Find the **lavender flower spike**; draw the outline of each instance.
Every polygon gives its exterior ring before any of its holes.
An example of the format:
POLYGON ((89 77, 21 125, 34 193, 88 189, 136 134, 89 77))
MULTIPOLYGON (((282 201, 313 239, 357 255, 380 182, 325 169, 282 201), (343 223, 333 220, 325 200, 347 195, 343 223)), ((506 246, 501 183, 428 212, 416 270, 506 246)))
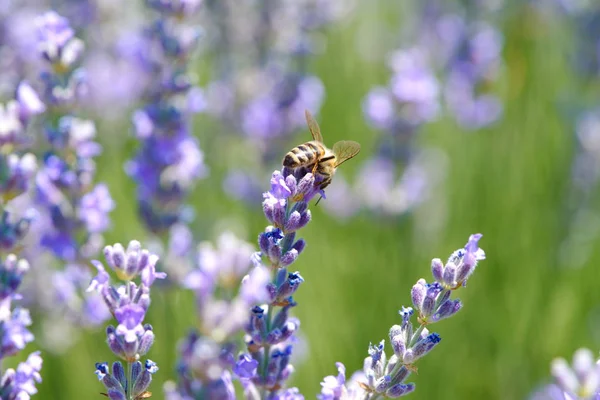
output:
POLYGON ((200 111, 197 106, 201 91, 193 85, 193 78, 188 71, 188 65, 200 38, 199 28, 188 21, 198 9, 200 2, 162 1, 152 0, 145 3, 157 12, 156 18, 146 28, 144 33, 146 45, 153 49, 152 55, 143 60, 143 68, 149 72, 149 81, 155 83, 147 88, 143 107, 135 111, 132 118, 136 136, 141 143, 135 157, 126 164, 126 171, 138 184, 138 208, 140 217, 149 231, 159 234, 166 232, 178 222, 187 222, 185 201, 190 190, 195 182, 207 174, 204 158, 197 141, 190 131, 191 115, 200 111))
POLYGON ((132 240, 126 251, 120 243, 106 247, 104 253, 108 264, 124 282, 120 287, 111 285, 109 274, 100 262, 94 261, 99 274, 91 281, 88 291, 96 291, 101 294, 110 311, 119 324, 115 327, 110 324, 106 330, 108 345, 113 354, 127 362, 127 373, 120 361, 113 363, 111 375, 107 363, 96 363, 96 375, 103 383, 110 399, 129 400, 145 398, 153 374, 159 369, 153 361, 147 360, 144 365, 138 360, 149 352, 155 338, 151 325, 143 323, 150 301, 150 287, 156 278, 166 278, 166 273, 156 273, 155 268, 158 257, 143 249, 138 241, 132 240), (138 278, 142 281, 138 284, 132 280, 138 278))
MULTIPOLYGON (((18 259, 14 254, 9 254, 0 266, 0 361, 5 357, 15 355, 34 339, 33 334, 27 328, 32 322, 28 309, 18 308, 11 309, 12 301, 17 300, 21 297, 17 292, 24 275, 30 269, 27 261, 23 259, 18 259)), ((42 359, 38 351, 29 355, 27 360, 19 364, 16 369, 7 369, 0 381, 0 398, 12 400, 25 399, 36 393, 35 382, 41 382, 40 372, 42 364, 42 359)))
POLYGON ((293 350, 294 336, 300 326, 300 322, 289 315, 292 308, 296 306, 293 296, 304 281, 299 272, 289 272, 287 268, 296 261, 305 248, 305 241, 297 238, 297 232, 312 220, 308 202, 321 192, 319 183, 309 171, 303 168, 292 170, 284 167, 283 171, 276 171, 272 174, 270 190, 263 194, 263 211, 270 224, 258 237, 258 243, 261 251, 252 257, 253 263, 261 268, 263 256, 267 261, 272 273, 271 282, 266 284, 265 289, 269 295, 266 304, 254 306, 246 326, 246 344, 248 352, 238 359, 234 371, 242 382, 248 397, 252 393, 262 393, 263 398, 276 399, 299 399, 303 398, 296 388, 285 389, 285 384, 294 369, 289 361, 293 350))
POLYGON ((414 363, 431 352, 442 341, 439 334, 430 332, 427 326, 453 315, 463 306, 459 299, 450 299, 452 293, 463 286, 466 278, 472 274, 476 262, 485 258, 483 250, 478 248, 477 243, 482 235, 472 235, 465 247, 454 252, 445 267, 438 258, 432 261, 432 273, 435 280, 432 284, 421 278, 413 287, 410 294, 415 309, 403 306, 399 313, 402 320, 400 324, 392 326, 389 331, 389 340, 394 354, 388 358, 384 349, 385 342, 383 340, 377 345, 370 345, 368 349, 369 356, 365 358, 363 372, 355 374, 357 378, 348 384, 345 380, 345 370, 342 364, 337 364, 339 373, 337 377, 332 376, 326 377, 322 384, 322 389, 319 399, 323 400, 336 399, 362 399, 395 398, 407 395, 416 389, 414 384, 405 382, 409 375, 418 369, 414 363), (469 267, 471 273, 461 275, 462 279, 456 280, 456 271, 469 267), (411 319, 416 312, 419 326, 414 330, 411 319))

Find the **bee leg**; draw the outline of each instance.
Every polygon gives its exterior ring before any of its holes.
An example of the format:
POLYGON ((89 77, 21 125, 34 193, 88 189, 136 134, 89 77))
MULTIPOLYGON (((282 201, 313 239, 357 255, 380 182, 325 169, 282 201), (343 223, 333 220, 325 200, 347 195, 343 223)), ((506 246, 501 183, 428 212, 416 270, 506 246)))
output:
POLYGON ((312 174, 315 175, 316 171, 317 171, 318 163, 319 162, 315 162, 314 167, 312 169, 312 174))

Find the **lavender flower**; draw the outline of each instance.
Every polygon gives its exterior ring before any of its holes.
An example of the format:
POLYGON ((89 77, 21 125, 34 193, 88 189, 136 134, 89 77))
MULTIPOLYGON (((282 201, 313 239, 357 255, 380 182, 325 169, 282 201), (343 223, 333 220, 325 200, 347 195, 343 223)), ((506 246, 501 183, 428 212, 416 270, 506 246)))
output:
POLYGON ((185 23, 197 9, 197 5, 167 1, 147 1, 148 6, 155 9, 159 14, 156 20, 148 26, 144 34, 147 46, 153 50, 148 54, 149 58, 143 60, 151 74, 154 85, 147 88, 146 105, 134 112, 133 121, 136 136, 142 143, 135 157, 126 166, 126 171, 138 184, 138 204, 140 216, 148 229, 157 234, 168 231, 176 223, 184 221, 185 210, 184 203, 187 195, 196 180, 206 175, 207 170, 203 163, 203 155, 196 140, 190 133, 189 120, 191 114, 200 111, 197 106, 201 91, 193 86, 192 79, 187 70, 189 61, 197 44, 200 35, 198 29, 185 23))
POLYGON ((8 400, 12 400, 29 399, 31 395, 37 394, 37 390, 34 384, 42 382, 40 373, 42 365, 42 359, 39 352, 34 352, 29 355, 26 361, 21 363, 17 366, 16 370, 11 368, 6 370, 0 381, 0 398, 8 400))
MULTIPOLYGON (((11 309, 13 300, 17 300, 22 297, 16 292, 22 282, 23 276, 29 271, 29 265, 26 260, 17 258, 14 254, 9 254, 0 266, 0 361, 5 358, 16 354, 25 348, 26 344, 34 340, 34 335, 27 329, 32 322, 28 310, 19 307, 11 309)), ((0 381, 0 399, 13 399, 30 398, 22 396, 36 394, 35 382, 41 382, 40 372, 42 361, 38 351, 29 355, 28 359, 18 365, 16 370, 7 368, 0 381)))
POLYGON ((296 303, 292 297, 304 281, 299 272, 289 272, 287 267, 294 263, 305 248, 304 239, 296 239, 296 232, 307 224, 312 217, 307 203, 316 195, 322 193, 319 183, 312 174, 301 168, 293 171, 286 168, 283 172, 275 171, 271 179, 271 190, 263 195, 263 212, 271 224, 259 235, 258 242, 261 251, 253 256, 254 263, 262 266, 261 259, 265 257, 274 275, 266 287, 269 296, 266 304, 253 306, 246 328, 246 342, 248 353, 240 356, 233 370, 242 382, 248 398, 289 399, 304 399, 296 388, 285 389, 285 384, 294 369, 289 360, 293 350, 294 336, 300 325, 299 320, 288 315, 296 303))
MULTIPOLYGON (((21 88, 17 97, 28 104, 21 113, 26 119, 37 113, 44 112, 44 118, 41 165, 35 176, 35 193, 33 203, 36 209, 35 219, 31 224, 31 235, 26 248, 28 259, 51 266, 44 270, 37 270, 33 277, 41 288, 32 292, 37 304, 44 308, 44 314, 53 319, 62 318, 60 326, 68 329, 68 324, 87 325, 101 323, 109 314, 99 306, 97 297, 83 298, 83 292, 90 278, 86 264, 103 246, 103 234, 110 226, 109 214, 115 205, 105 184, 94 184, 95 168, 94 158, 101 153, 101 146, 95 142, 96 129, 93 121, 80 118, 75 114, 85 90, 85 72, 79 66, 84 47, 68 20, 52 10, 35 18, 37 51, 42 71, 40 76, 43 89, 43 105, 30 87, 21 88), (53 283, 51 292, 47 291, 49 281, 53 283), (55 260, 49 259, 49 253, 55 260)), ((24 216, 21 224, 24 228, 31 221, 30 213, 24 216)), ((56 350, 60 346, 51 346, 56 350)))
POLYGON ((435 282, 429 284, 421 278, 410 292, 415 309, 403 306, 399 313, 402 319, 401 324, 392 326, 389 332, 389 340, 394 354, 388 359, 384 349, 385 340, 375 345, 370 344, 368 350, 369 355, 365 360, 362 374, 351 384, 345 383, 345 368, 343 364, 337 363, 339 373, 337 377, 331 376, 324 378, 320 400, 337 399, 369 399, 401 397, 415 390, 415 384, 405 382, 411 372, 416 372, 415 363, 434 349, 441 340, 440 334, 429 332, 426 326, 452 316, 463 306, 459 299, 450 299, 451 292, 465 285, 468 278, 473 272, 479 260, 485 259, 485 252, 477 246, 482 234, 470 235, 469 240, 463 249, 456 250, 449 258, 445 266, 437 259, 432 260, 432 271, 435 282), (417 310, 418 329, 414 330, 411 318, 417 310))
MULTIPOLYGON (((101 146, 94 141, 96 130, 93 121, 79 119, 70 113, 79 97, 78 88, 84 83, 81 79, 83 71, 77 68, 83 48, 83 42, 76 38, 67 20, 54 12, 48 12, 37 19, 39 47, 40 54, 47 64, 47 68, 42 75, 45 86, 45 99, 50 111, 44 132, 51 150, 44 156, 44 163, 36 179, 37 198, 40 209, 45 209, 52 222, 51 228, 46 230, 41 239, 41 244, 63 260, 74 261, 88 258, 80 251, 99 241, 95 238, 109 227, 108 214, 115 206, 105 185, 92 186, 95 169, 93 158, 101 152, 101 146), (57 122, 53 124, 50 117, 54 117, 57 122)), ((88 249, 91 254, 95 253, 94 249, 88 249)))
POLYGON ((155 363, 148 359, 144 364, 137 360, 148 353, 154 341, 154 333, 150 324, 143 324, 144 318, 150 303, 150 288, 156 279, 166 279, 166 274, 156 272, 155 266, 159 258, 141 247, 141 243, 132 240, 125 251, 122 245, 118 243, 112 246, 107 246, 104 251, 106 262, 123 282, 120 286, 111 286, 109 274, 98 260, 93 262, 99 273, 91 282, 88 291, 96 291, 101 294, 108 308, 119 324, 115 327, 111 324, 106 328, 108 346, 115 355, 127 362, 127 374, 121 362, 113 363, 111 375, 107 363, 96 363, 96 374, 106 387, 108 398, 113 399, 131 400, 143 398, 152 380, 152 376, 158 369, 155 363), (141 279, 139 285, 132 281, 137 278, 141 279))

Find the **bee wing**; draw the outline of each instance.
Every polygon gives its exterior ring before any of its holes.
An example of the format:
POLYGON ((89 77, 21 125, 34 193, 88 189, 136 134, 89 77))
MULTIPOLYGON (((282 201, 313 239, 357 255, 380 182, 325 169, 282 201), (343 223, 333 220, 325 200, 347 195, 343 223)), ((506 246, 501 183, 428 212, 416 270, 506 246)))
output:
POLYGON ((309 129, 314 140, 315 140, 322 143, 323 142, 323 138, 318 124, 314 119, 310 112, 307 110, 305 110, 305 116, 309 129))
POLYGON ((360 144, 356 142, 352 141, 340 141, 335 143, 332 150, 336 157, 336 167, 340 165, 344 162, 356 156, 360 151, 360 144))

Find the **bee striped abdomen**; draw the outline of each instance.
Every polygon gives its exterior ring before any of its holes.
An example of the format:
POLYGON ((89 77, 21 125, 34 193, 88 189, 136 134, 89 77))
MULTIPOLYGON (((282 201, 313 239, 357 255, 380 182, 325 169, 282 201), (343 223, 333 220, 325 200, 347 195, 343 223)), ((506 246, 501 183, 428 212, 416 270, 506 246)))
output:
POLYGON ((287 167, 294 168, 314 163, 324 152, 319 146, 312 142, 307 142, 296 147, 287 153, 283 160, 283 165, 287 167))

